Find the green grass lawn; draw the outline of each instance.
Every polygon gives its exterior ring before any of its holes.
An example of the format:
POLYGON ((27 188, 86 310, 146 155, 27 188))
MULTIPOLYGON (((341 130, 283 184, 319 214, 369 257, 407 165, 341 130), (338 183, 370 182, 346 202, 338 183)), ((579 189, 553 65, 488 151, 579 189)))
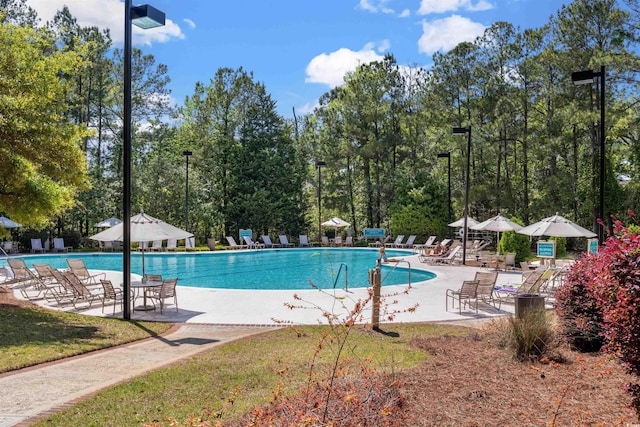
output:
MULTIPOLYGON (((144 376, 108 389, 72 407, 38 422, 36 426, 96 425, 138 426, 145 422, 165 422, 168 416, 183 422, 189 415, 200 414, 203 408, 220 408, 223 402, 238 391, 234 404, 225 415, 225 420, 236 418, 255 406, 268 402, 272 391, 281 378, 275 372, 287 369, 286 389, 295 392, 307 379, 309 364, 321 333, 327 327, 309 326, 298 329, 303 335, 286 328, 236 341, 200 354, 190 360, 157 370, 144 376)), ((418 364, 428 356, 422 351, 417 350, 410 345, 412 337, 449 334, 468 334, 464 328, 426 324, 404 324, 390 326, 387 334, 377 333, 364 328, 355 328, 348 340, 346 356, 353 358, 371 358, 373 365, 387 371, 398 370, 418 364)), ((324 363, 335 359, 334 346, 330 345, 323 350, 324 363)))
POLYGON ((139 322, 126 322, 118 319, 87 316, 41 309, 29 309, 0 304, 0 373, 9 371, 88 352, 138 340, 163 333, 172 325, 167 323, 139 322))
MULTIPOLYGON (((45 426, 91 425, 100 426, 138 426, 145 422, 159 421, 164 423, 169 416, 183 422, 190 414, 200 414, 203 408, 218 408, 237 391, 237 397, 224 419, 235 419, 255 406, 268 402, 272 391, 281 377, 275 372, 286 370, 286 387, 292 393, 308 379, 308 367, 321 334, 328 327, 308 326, 294 330, 285 328, 236 341, 199 354, 193 358, 150 373, 101 392, 73 406, 40 421, 36 425, 45 426)), ((0 373, 132 341, 165 332, 171 325, 162 323, 126 321, 50 311, 42 309, 27 309, 10 306, 0 306, 0 373)), ((356 327, 351 331, 344 353, 347 358, 370 359, 373 365, 387 371, 395 371, 418 364, 428 356, 410 345, 415 336, 430 336, 468 334, 464 328, 426 324, 399 324, 386 326, 386 333, 375 332, 363 327, 356 327)), ((335 360, 336 344, 329 344, 321 352, 319 366, 335 360)))

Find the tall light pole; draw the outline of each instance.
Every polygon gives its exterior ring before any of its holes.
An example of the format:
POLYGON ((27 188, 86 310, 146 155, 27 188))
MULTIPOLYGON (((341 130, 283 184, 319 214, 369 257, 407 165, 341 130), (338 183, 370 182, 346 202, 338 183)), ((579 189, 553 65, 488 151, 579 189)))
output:
POLYGON ((192 151, 186 150, 181 153, 185 156, 186 160, 186 172, 185 195, 185 231, 188 231, 189 225, 189 200, 188 196, 189 186, 189 158, 192 154, 192 151))
POLYGON ((318 200, 318 242, 321 242, 321 183, 322 185, 321 176, 321 168, 326 165, 326 161, 317 161, 316 164, 318 175, 318 194, 317 192, 318 200))
POLYGON ((463 231, 464 232, 463 239, 463 259, 462 264, 466 266, 466 252, 468 237, 468 211, 469 199, 470 177, 470 166, 471 134, 471 124, 467 127, 455 127, 451 130, 453 135, 461 135, 466 133, 468 137, 466 155, 466 165, 465 188, 464 224, 463 231))
MULTIPOLYGON (((131 67, 132 53, 132 24, 144 29, 152 28, 164 25, 166 17, 164 13, 148 5, 132 7, 131 0, 125 0, 124 29, 124 94, 123 153, 123 219, 124 223, 123 232, 123 295, 130 295, 131 267, 130 261, 131 243, 130 223, 131 211, 131 157, 132 97, 131 67)), ((123 318, 128 321, 131 317, 131 305, 126 302, 123 306, 123 318)))
POLYGON ((594 223, 594 231, 598 236, 599 244, 603 245, 605 233, 604 225, 598 225, 598 216, 604 223, 605 219, 604 189, 605 183, 605 161, 606 157, 605 148, 605 83, 606 79, 605 66, 601 65, 600 72, 595 72, 592 70, 585 70, 572 73, 572 80, 576 85, 593 84, 599 76, 600 82, 600 130, 599 134, 600 140, 600 151, 599 196, 599 205, 598 210, 595 214, 594 223))
POLYGON ((452 219, 452 215, 451 192, 451 155, 449 151, 445 153, 438 153, 437 158, 447 158, 448 176, 448 223, 451 223, 452 219))

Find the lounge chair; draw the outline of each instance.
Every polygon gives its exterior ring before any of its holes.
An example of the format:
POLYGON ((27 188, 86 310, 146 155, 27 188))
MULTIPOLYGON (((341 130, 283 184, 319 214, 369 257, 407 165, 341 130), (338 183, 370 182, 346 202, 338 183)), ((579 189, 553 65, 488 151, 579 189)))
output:
POLYGON ((85 285, 99 285, 99 279, 106 279, 106 273, 91 274, 87 268, 82 258, 78 258, 76 259, 66 259, 67 263, 71 272, 82 281, 85 285))
POLYGON ((353 237, 351 236, 347 236, 345 239, 344 244, 342 244, 346 247, 352 247, 353 245, 353 237))
POLYGON ((404 239, 404 235, 398 235, 393 243, 385 243, 385 247, 398 247, 398 245, 401 245, 404 239))
POLYGON ((16 259, 6 259, 12 272, 13 277, 2 283, 6 285, 20 285, 19 289, 21 294, 25 299, 32 300, 43 297, 47 298, 50 287, 28 268, 24 260, 16 259))
POLYGON ((404 243, 402 243, 395 247, 402 248, 412 248, 414 244, 414 242, 417 236, 415 235, 410 235, 406 242, 404 243))
POLYGON ((265 245, 257 242, 253 241, 251 237, 247 236, 244 236, 243 238, 246 244, 249 249, 261 249, 265 248, 265 245))
POLYGON ((314 246, 308 241, 308 236, 306 235, 299 235, 299 246, 302 247, 310 247, 314 246))
POLYGON ((430 256, 420 255, 419 260, 424 263, 431 264, 452 264, 456 262, 456 258, 458 254, 462 249, 461 245, 451 249, 446 256, 430 256))
POLYGON ((177 239, 168 239, 167 242, 166 250, 169 251, 176 251, 177 249, 177 239))
POLYGON ((374 242, 368 244, 369 247, 375 247, 386 246, 386 245, 389 241, 391 238, 390 234, 389 236, 388 234, 382 241, 378 240, 377 240, 374 242))
MULTIPOLYGON (((178 309, 176 287, 178 279, 176 278, 164 280, 162 284, 159 288, 152 288, 149 293, 147 297, 153 301, 157 300, 160 306, 161 315, 162 314, 163 308, 166 303, 165 300, 173 298, 177 313, 179 311, 178 309)), ((154 309, 155 307, 155 301, 154 303, 154 309)))
POLYGON ((286 235, 279 235, 279 237, 280 245, 283 247, 292 247, 296 246, 292 243, 289 243, 288 238, 286 235))
POLYGON ((148 251, 149 247, 149 242, 145 241, 141 241, 143 242, 138 242, 137 251, 148 251))
POLYGON ((326 246, 330 246, 330 244, 328 236, 321 236, 321 246, 328 247, 326 246))
POLYGON ((54 238, 54 244, 53 251, 56 252, 68 252, 68 250, 72 247, 68 246, 65 246, 63 238, 54 238))
POLYGON ((271 248, 280 247, 280 244, 275 244, 273 243, 268 235, 263 235, 262 238, 264 245, 264 247, 269 248, 271 248))
POLYGON ((42 240, 39 238, 34 238, 36 239, 31 239, 31 253, 44 253, 45 251, 42 244, 42 240))
POLYGON ((154 251, 158 252, 163 251, 162 240, 154 240, 151 247, 149 249, 150 251, 154 251))
POLYGON ((455 300, 458 300, 459 304, 459 312, 461 315, 463 304, 466 308, 467 303, 471 307, 472 300, 475 300, 475 308, 476 314, 478 311, 478 298, 477 294, 478 282, 477 280, 473 280, 469 281, 463 281, 460 289, 458 290, 446 289, 446 310, 448 311, 449 306, 448 305, 450 298, 452 302, 452 309, 455 305, 455 300))
POLYGON ((503 286, 495 286, 495 293, 502 303, 514 300, 516 295, 527 293, 534 293, 538 292, 542 283, 543 277, 547 270, 539 269, 531 272, 525 276, 524 274, 522 283, 503 286))
POLYGON ((75 288, 70 282, 68 278, 64 275, 62 271, 53 268, 52 273, 56 280, 59 285, 57 288, 52 288, 50 292, 51 297, 54 298, 58 305, 61 306, 68 304, 75 304, 75 300, 79 297, 75 288))
POLYGON ((434 243, 437 237, 438 236, 432 235, 424 242, 426 243, 422 244, 414 245, 415 248, 420 250, 424 253, 427 249, 431 249, 435 247, 434 243))
POLYGON ((85 308, 90 308, 94 301, 103 299, 103 293, 98 290, 94 291, 87 287, 83 281, 71 271, 62 272, 62 275, 70 284, 75 293, 75 297, 72 301, 74 308, 79 309, 78 304, 83 302, 89 305, 85 308))
POLYGON ((18 253, 18 248, 17 244, 14 243, 16 242, 9 241, 5 241, 3 244, 3 249, 6 254, 18 253))
POLYGON ((226 239, 229 245, 229 249, 245 249, 248 247, 245 245, 240 245, 236 243, 235 239, 231 236, 226 236, 226 239))
POLYGON ((195 238, 193 237, 187 237, 185 240, 185 249, 186 251, 195 250, 195 238))
POLYGON ((336 236, 333 241, 332 246, 336 247, 340 247, 344 245, 343 244, 342 237, 340 236, 336 236))

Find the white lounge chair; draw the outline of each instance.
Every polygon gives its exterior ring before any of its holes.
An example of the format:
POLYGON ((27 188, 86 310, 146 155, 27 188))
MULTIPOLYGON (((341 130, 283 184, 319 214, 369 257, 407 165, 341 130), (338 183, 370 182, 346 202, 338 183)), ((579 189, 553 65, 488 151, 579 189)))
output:
POLYGON ((166 246, 167 251, 176 251, 177 249, 177 239, 168 239, 167 242, 167 248, 166 246))
POLYGON ((249 249, 261 249, 265 248, 265 244, 257 243, 259 242, 254 242, 251 237, 247 236, 244 236, 243 238, 249 249))
POLYGON ((296 246, 292 243, 289 243, 288 239, 286 235, 279 235, 279 237, 280 245, 283 247, 292 247, 296 246))
POLYGON ((68 250, 72 247, 66 246, 65 246, 63 238, 54 238, 54 244, 53 251, 58 252, 68 252, 68 250))
POLYGON ((395 247, 402 248, 412 248, 414 244, 414 242, 417 236, 415 235, 410 235, 406 242, 398 245, 395 247))
POLYGON ((385 243, 385 247, 398 247, 398 245, 401 245, 403 240, 404 240, 404 235, 398 235, 393 243, 385 243))
POLYGON ((345 239, 344 244, 342 245, 352 247, 353 245, 353 237, 351 236, 347 236, 345 239))
POLYGON ((299 246, 302 247, 310 247, 314 246, 308 241, 308 236, 306 235, 299 235, 299 246))
POLYGON ((236 243, 235 239, 231 236, 226 236, 226 239, 229 245, 229 249, 245 249, 248 247, 245 245, 240 245, 236 243))
POLYGON ((195 238, 193 237, 189 237, 185 239, 185 248, 187 251, 191 250, 195 250, 195 238))
POLYGON ((444 256, 430 256, 420 255, 419 260, 424 263, 431 264, 452 264, 457 261, 456 258, 458 254, 462 249, 462 246, 457 246, 454 248, 452 248, 448 254, 444 256))
POLYGON ((273 243, 268 235, 263 235, 262 238, 264 245, 264 247, 271 248, 280 247, 280 244, 275 244, 273 243))
POLYGON ((39 238, 34 238, 36 239, 31 239, 31 253, 45 253, 44 249, 42 245, 42 240, 39 238))
POLYGON ((150 249, 150 251, 163 251, 162 240, 155 240, 154 242, 153 240, 152 246, 148 249, 150 249))

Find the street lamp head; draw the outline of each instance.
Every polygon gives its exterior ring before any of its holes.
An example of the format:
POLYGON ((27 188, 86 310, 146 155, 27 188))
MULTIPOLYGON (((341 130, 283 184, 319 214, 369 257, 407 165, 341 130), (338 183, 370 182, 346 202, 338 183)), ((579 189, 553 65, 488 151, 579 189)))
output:
POLYGON ((596 77, 598 77, 600 73, 597 73, 592 70, 582 70, 584 71, 573 72, 571 77, 574 84, 579 85, 591 84, 595 82, 596 77))
POLYGON ((135 6, 131 8, 131 20, 133 25, 143 29, 148 29, 166 25, 165 24, 165 13, 149 5, 143 5, 141 6, 135 6))
POLYGON ((470 127, 455 127, 453 128, 452 129, 452 134, 455 135, 462 135, 470 132, 470 127))

